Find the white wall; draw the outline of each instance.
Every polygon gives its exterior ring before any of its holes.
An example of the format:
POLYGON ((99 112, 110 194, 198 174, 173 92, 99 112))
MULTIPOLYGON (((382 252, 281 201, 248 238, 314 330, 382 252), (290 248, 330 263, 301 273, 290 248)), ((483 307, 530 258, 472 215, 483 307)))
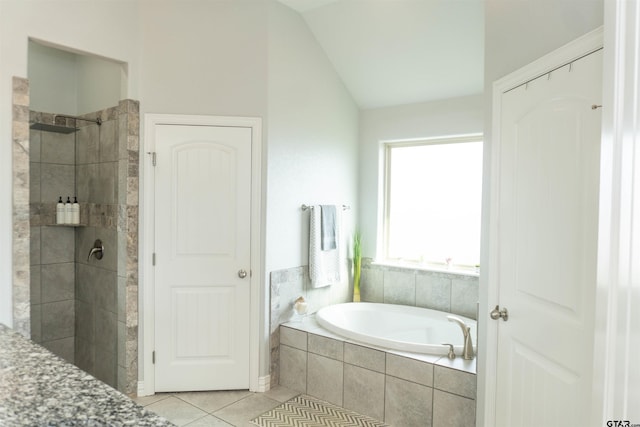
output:
POLYGON ((362 233, 363 257, 375 257, 377 245, 377 228, 379 224, 379 203, 381 203, 379 191, 380 180, 382 179, 380 165, 381 159, 380 142, 399 139, 412 139, 478 133, 483 133, 483 95, 470 96, 423 103, 376 109, 362 111, 360 121, 360 169, 359 180, 360 208, 359 223, 362 233))
POLYGON ((144 0, 140 3, 141 60, 140 99, 142 112, 266 117, 267 108, 267 2, 247 0, 162 0, 158 1, 144 0))
MULTIPOLYGON (((138 8, 135 2, 124 0, 97 0, 89 2, 34 0, 30 1, 14 0, 2 0, 0 4, 0 101, 0 186, 0 322, 12 325, 11 307, 12 295, 12 225, 11 112, 12 76, 27 77, 28 38, 30 37, 84 52, 89 52, 128 63, 131 76, 138 73, 138 8)), ((127 91, 132 98, 138 98, 136 83, 138 78, 130 78, 127 91)))
MULTIPOLYGON (((484 101, 485 119, 484 169, 483 186, 483 216, 482 235, 488 237, 488 229, 491 170, 492 82, 520 68, 603 24, 603 0, 522 0, 518 1, 496 0, 485 0, 485 97, 484 101)), ((477 425, 484 426, 485 408, 486 361, 480 352, 478 359, 478 382, 477 425)), ((480 319, 488 317, 488 309, 496 301, 488 301, 487 269, 481 269, 480 284, 480 319)), ((483 236, 481 254, 481 265, 488 265, 488 258, 491 242, 483 236)), ((486 342, 486 322, 479 322, 479 342, 486 342)))
MULTIPOLYGON (((267 211, 265 281, 268 290, 270 271, 308 265, 308 222, 300 209, 302 204, 349 204, 353 209, 343 212, 344 226, 343 237, 350 240, 357 214, 358 130, 358 109, 317 42, 310 32, 300 15, 275 2, 271 5, 269 17, 269 91, 267 211)), ((268 329, 263 339, 268 340, 268 329)))
POLYGON ((269 50, 269 140, 266 271, 308 265, 308 231, 302 221, 301 204, 333 203, 351 205, 353 209, 343 215, 348 224, 354 224, 357 204, 357 175, 358 109, 318 44, 299 15, 279 4, 272 4, 270 16, 269 50))
POLYGON ((77 78, 76 55, 72 53, 52 48, 33 42, 29 42, 28 53, 28 72, 26 76, 30 79, 30 109, 43 112, 58 113, 74 115, 78 113, 77 104, 77 78))
POLYGON ((78 115, 101 110, 118 105, 119 101, 123 99, 130 98, 127 93, 127 65, 119 62, 94 56, 86 55, 77 55, 76 59, 77 79, 76 83, 77 87, 77 105, 78 115))
POLYGON ((55 48, 31 41, 29 45, 28 60, 28 75, 30 86, 30 109, 44 112, 77 115, 100 110, 118 105, 119 101, 127 97, 127 81, 126 64, 90 55, 84 55, 55 48))

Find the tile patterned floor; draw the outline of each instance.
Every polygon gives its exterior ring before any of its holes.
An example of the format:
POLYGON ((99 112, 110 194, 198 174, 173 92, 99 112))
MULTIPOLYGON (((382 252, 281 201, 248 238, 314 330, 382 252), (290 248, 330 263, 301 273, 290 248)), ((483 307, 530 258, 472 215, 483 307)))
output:
POLYGON ((261 427, 303 427, 307 426, 328 427, 342 426, 363 427, 391 427, 374 419, 340 407, 307 395, 300 395, 263 414, 253 421, 257 425, 261 427))
POLYGON ((259 415, 276 407, 300 393, 279 386, 265 393, 254 393, 247 391, 186 392, 182 393, 161 393, 151 396, 134 398, 137 403, 154 412, 166 418, 178 426, 201 427, 256 427, 249 422, 259 415))

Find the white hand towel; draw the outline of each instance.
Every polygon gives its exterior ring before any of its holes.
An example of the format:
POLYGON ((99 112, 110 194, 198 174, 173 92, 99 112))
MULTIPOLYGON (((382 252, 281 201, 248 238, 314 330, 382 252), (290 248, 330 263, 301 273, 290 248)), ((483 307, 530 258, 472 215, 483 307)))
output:
POLYGON ((309 271, 312 287, 317 288, 340 283, 340 242, 339 238, 340 234, 340 221, 339 210, 336 210, 335 232, 336 240, 336 244, 335 249, 326 250, 322 250, 322 223, 321 219, 322 213, 321 205, 315 205, 310 211, 310 227, 309 250, 309 271))

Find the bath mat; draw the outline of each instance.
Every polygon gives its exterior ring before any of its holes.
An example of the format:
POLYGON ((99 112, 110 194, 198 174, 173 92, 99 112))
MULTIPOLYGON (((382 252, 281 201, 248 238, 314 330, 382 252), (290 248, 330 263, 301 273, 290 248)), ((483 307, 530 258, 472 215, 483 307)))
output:
POLYGON ((261 427, 352 427, 388 427, 387 425, 374 419, 323 401, 304 395, 300 395, 263 414, 251 421, 254 424, 261 427))

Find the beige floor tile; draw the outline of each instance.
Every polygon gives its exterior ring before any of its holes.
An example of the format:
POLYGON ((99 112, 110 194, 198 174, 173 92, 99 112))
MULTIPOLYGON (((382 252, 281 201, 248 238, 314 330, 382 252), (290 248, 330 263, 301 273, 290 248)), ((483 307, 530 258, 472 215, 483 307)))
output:
POLYGON ((172 396, 172 394, 170 393, 156 393, 156 394, 149 396, 136 397, 132 399, 136 402, 136 403, 142 406, 147 406, 154 403, 172 396))
POLYGON ((212 415, 208 415, 204 417, 190 423, 185 427, 236 427, 212 415))
POLYGON ((282 386, 278 385, 263 394, 267 397, 276 400, 280 402, 285 402, 295 397, 300 394, 300 393, 282 386))
POLYGON ((262 394, 253 394, 220 410, 212 414, 235 426, 239 426, 250 425, 248 421, 269 410, 279 406, 281 402, 267 397, 262 394))
POLYGON ((187 424, 203 417, 208 414, 206 412, 184 401, 173 396, 167 398, 146 406, 147 409, 156 413, 164 417, 173 423, 179 426, 183 426, 187 424))
POLYGON ((252 393, 246 390, 234 390, 232 391, 215 391, 189 392, 175 393, 174 396, 186 402, 199 408, 208 413, 214 412, 242 399, 252 394, 252 393))

